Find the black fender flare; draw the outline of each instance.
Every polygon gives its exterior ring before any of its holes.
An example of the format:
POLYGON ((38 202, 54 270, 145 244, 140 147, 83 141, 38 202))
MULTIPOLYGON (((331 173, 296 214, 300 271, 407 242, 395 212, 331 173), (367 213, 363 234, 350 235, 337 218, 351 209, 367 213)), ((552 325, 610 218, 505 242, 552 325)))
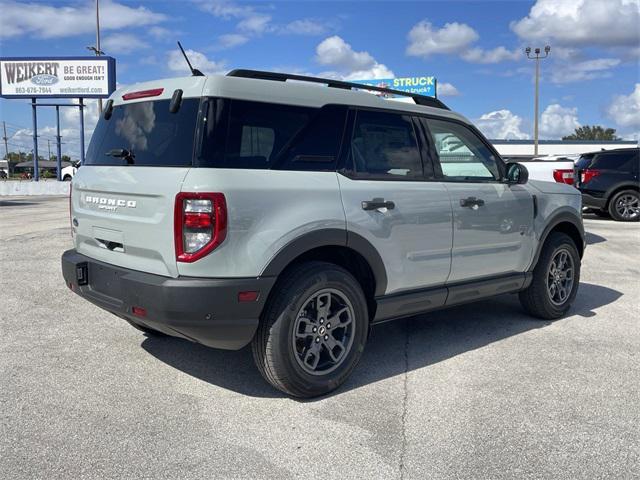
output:
POLYGON ((367 239, 356 233, 338 228, 329 228, 308 232, 296 238, 281 248, 269 262, 263 271, 262 276, 278 276, 293 260, 307 252, 317 248, 334 246, 350 248, 360 254, 368 264, 371 269, 376 283, 375 294, 376 296, 385 294, 387 283, 387 275, 383 260, 374 246, 367 239))
POLYGON ((548 236, 555 227, 562 223, 571 223, 578 231, 582 241, 582 245, 577 245, 577 246, 582 257, 586 244, 585 239, 585 232, 581 216, 572 210, 563 210, 552 215, 540 236, 536 251, 529 270, 531 273, 537 264, 543 247, 546 241, 548 236))
POLYGON ((607 208, 613 195, 618 191, 626 189, 631 190, 640 191, 640 185, 637 183, 632 183, 628 181, 621 181, 608 188, 604 196, 607 208))

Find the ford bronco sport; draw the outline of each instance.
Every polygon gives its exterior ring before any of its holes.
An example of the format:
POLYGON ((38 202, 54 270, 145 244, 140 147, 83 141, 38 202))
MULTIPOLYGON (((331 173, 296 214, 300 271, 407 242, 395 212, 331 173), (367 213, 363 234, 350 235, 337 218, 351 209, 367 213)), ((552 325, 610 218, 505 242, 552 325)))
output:
POLYGON ((62 254, 62 271, 67 285, 76 293, 150 335, 167 334, 221 349, 239 349, 251 343, 257 368, 271 385, 295 397, 312 397, 332 391, 345 381, 360 359, 371 325, 501 294, 518 292, 524 309, 536 318, 557 319, 566 313, 577 294, 584 243, 580 192, 566 184, 528 181, 526 168, 515 163, 507 167, 490 143, 462 116, 452 112, 437 99, 412 94, 413 104, 384 99, 348 82, 237 69, 226 76, 199 76, 150 82, 126 87, 113 93, 95 130, 83 166, 73 178, 70 211, 75 248, 62 254))

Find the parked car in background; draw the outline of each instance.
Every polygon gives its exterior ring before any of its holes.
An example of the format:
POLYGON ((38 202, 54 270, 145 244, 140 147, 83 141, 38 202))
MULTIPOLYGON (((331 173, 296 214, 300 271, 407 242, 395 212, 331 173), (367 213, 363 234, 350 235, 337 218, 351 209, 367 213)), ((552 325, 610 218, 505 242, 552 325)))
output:
POLYGON ((580 157, 568 155, 567 156, 553 155, 548 155, 550 156, 536 157, 530 160, 510 159, 507 161, 510 163, 519 163, 523 165, 527 168, 529 175, 529 179, 534 180, 563 183, 573 185, 574 162, 580 157))
POLYGON ((79 165, 77 164, 73 164, 63 168, 61 171, 61 179, 64 181, 71 181, 72 179, 75 175, 78 169, 79 165))
POLYGON ((624 148, 583 154, 576 164, 574 171, 574 184, 582 192, 583 206, 592 208, 597 215, 604 216, 609 216, 618 221, 638 221, 640 217, 640 193, 639 170, 640 161, 639 148, 624 148))

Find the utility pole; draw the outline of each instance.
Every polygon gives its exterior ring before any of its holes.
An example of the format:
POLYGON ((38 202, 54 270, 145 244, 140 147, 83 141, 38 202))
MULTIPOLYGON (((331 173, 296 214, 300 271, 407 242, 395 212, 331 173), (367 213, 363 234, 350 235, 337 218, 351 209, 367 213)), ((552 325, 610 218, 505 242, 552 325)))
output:
POLYGON ((51 140, 47 139, 48 147, 48 156, 47 160, 51 161, 51 154, 50 141, 51 140))
MULTIPOLYGON (((100 30, 99 7, 99 0, 96 0, 96 56, 100 56, 101 52, 100 45, 100 30)), ((101 115, 103 107, 101 97, 98 101, 98 106, 99 112, 101 115)))
POLYGON ((534 56, 531 55, 531 48, 526 46, 525 52, 528 59, 532 59, 536 61, 535 78, 535 88, 534 111, 534 156, 538 156, 538 143, 539 139, 538 130, 539 108, 539 74, 540 68, 539 66, 540 60, 548 57, 551 48, 548 45, 544 47, 545 56, 541 56, 541 48, 534 48, 534 56))
POLYGON ((3 131, 4 135, 3 138, 5 149, 5 153, 6 153, 5 157, 7 161, 7 178, 10 174, 9 159, 8 143, 8 139, 6 129, 6 124, 4 120, 3 123, 3 131))

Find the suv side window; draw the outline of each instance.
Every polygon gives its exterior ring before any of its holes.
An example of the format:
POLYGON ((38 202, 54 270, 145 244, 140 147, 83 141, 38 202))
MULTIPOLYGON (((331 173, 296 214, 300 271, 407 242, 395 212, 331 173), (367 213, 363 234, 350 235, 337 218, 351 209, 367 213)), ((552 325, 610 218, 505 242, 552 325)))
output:
POLYGON ((472 130, 461 124, 451 121, 427 118, 426 122, 430 132, 432 142, 445 180, 456 181, 492 181, 500 179, 500 171, 497 163, 498 161, 494 155, 484 143, 472 130))
POLYGON ((201 154, 202 166, 223 168, 270 169, 277 155, 309 121, 318 109, 314 108, 240 100, 210 99, 208 103, 201 154))
POLYGON ((311 119, 289 142, 275 161, 274 168, 282 170, 309 171, 335 171, 336 165, 336 160, 344 132, 347 110, 347 106, 335 105, 325 105, 315 113, 311 119))
POLYGON ((352 137, 350 144, 350 155, 355 173, 358 178, 379 179, 415 180, 423 178, 423 170, 421 157, 411 116, 402 114, 364 110, 357 110, 352 137))
POLYGON ((638 156, 636 152, 608 152, 604 153, 596 154, 591 164, 590 168, 599 169, 616 170, 620 172, 630 172, 634 170, 634 165, 638 160, 638 156))

